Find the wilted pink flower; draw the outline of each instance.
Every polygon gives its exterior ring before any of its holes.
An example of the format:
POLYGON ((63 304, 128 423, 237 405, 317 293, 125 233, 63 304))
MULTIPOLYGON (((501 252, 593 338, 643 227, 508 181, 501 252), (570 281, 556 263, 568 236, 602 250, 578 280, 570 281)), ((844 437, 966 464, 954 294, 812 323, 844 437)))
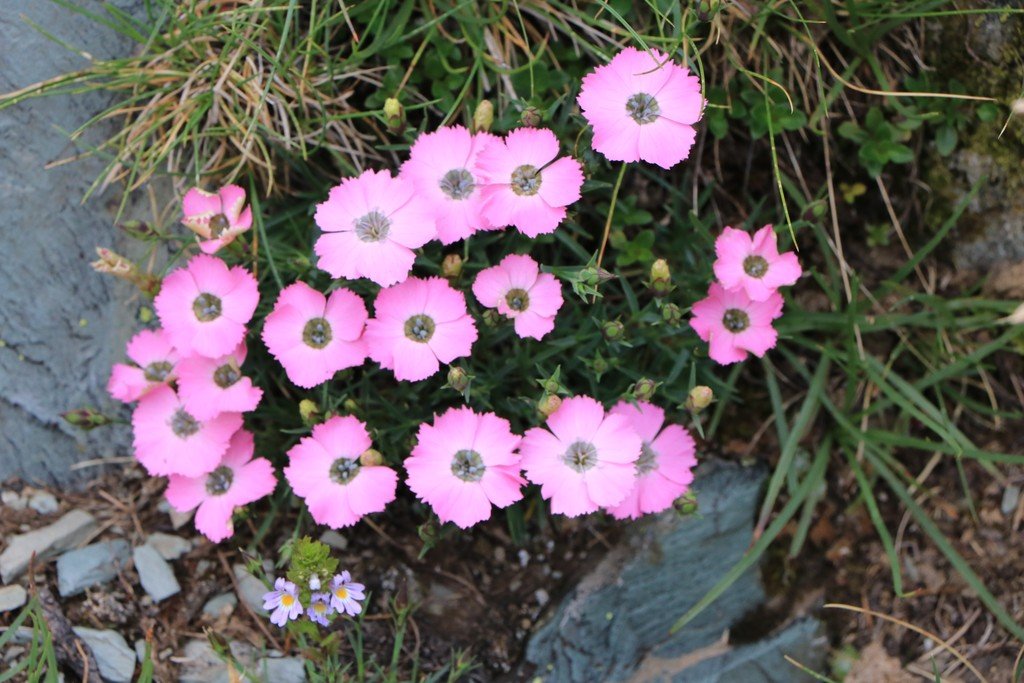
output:
POLYGON ((645 52, 629 47, 617 54, 608 64, 597 68, 583 79, 581 91, 577 99, 584 116, 594 129, 593 148, 611 160, 629 162, 643 160, 668 169, 687 158, 695 139, 694 124, 700 119, 704 105, 697 76, 691 76, 689 70, 674 63, 663 53, 655 49, 645 52))
POLYGON ((336 528, 352 525, 365 515, 383 510, 395 497, 398 474, 392 469, 384 466, 360 464, 360 455, 371 447, 371 440, 364 424, 353 416, 337 416, 313 427, 312 435, 304 438, 288 451, 289 464, 283 471, 295 494, 304 499, 312 517, 317 523, 336 528))
POLYGON ((484 146, 497 140, 496 136, 483 132, 473 134, 461 126, 439 128, 432 132, 420 135, 410 150, 410 157, 401 168, 400 177, 407 178, 415 184, 417 191, 430 206, 435 221, 438 237, 442 243, 449 244, 468 237, 478 230, 491 227, 481 214, 482 200, 476 164, 477 157, 484 146))
POLYGON ((237 236, 252 227, 252 209, 245 206, 245 190, 236 185, 226 185, 216 193, 210 193, 198 188, 192 188, 186 194, 183 201, 183 224, 202 238, 200 247, 204 253, 212 254, 233 241, 237 236))
POLYGON ((362 606, 358 603, 365 598, 365 588, 363 584, 353 582, 350 573, 343 570, 340 574, 334 576, 331 583, 331 605, 338 614, 344 613, 350 616, 355 616, 362 612, 362 606))
POLYGON ((263 458, 254 458, 254 443, 252 433, 240 428, 231 438, 229 446, 220 463, 212 472, 195 477, 171 475, 165 495, 170 506, 182 513, 198 508, 195 517, 196 528, 213 542, 218 543, 234 534, 232 518, 235 509, 253 502, 273 492, 277 482, 271 462, 263 458))
POLYGON ((179 355, 162 329, 140 331, 127 343, 126 354, 134 364, 117 363, 113 367, 107 388, 112 397, 127 403, 135 401, 154 387, 164 385, 175 379, 179 355))
POLYGON ((696 465, 694 440, 684 427, 676 424, 663 426, 665 417, 664 410, 648 402, 638 401, 635 406, 623 400, 611 409, 611 414, 621 415, 627 419, 642 440, 641 456, 635 463, 635 483, 624 501, 608 510, 611 515, 619 519, 631 518, 635 519, 645 514, 659 512, 671 506, 676 499, 687 491, 693 479, 693 469, 696 465))
POLYGON ((263 390, 254 386, 250 378, 242 374, 241 366, 247 356, 244 342, 231 353, 216 359, 199 356, 190 356, 181 360, 178 366, 178 394, 188 411, 196 418, 202 420, 210 419, 223 412, 233 412, 242 413, 254 410, 262 399, 263 390))
POLYGON ((186 267, 175 270, 166 277, 154 304, 162 325, 174 346, 182 356, 194 354, 215 358, 231 353, 244 339, 247 324, 251 319, 259 299, 257 282, 250 272, 239 266, 229 268, 221 259, 206 255, 197 255, 190 260, 186 267))
POLYGON ((369 356, 384 368, 392 370, 397 380, 416 381, 424 379, 438 372, 441 363, 449 363, 459 357, 468 356, 478 335, 474 321, 468 314, 464 295, 450 286, 446 280, 436 277, 425 279, 411 277, 403 283, 381 290, 374 303, 375 317, 367 322, 365 335, 369 356))
POLYGON ((280 577, 275 580, 274 590, 263 595, 263 609, 271 611, 270 622, 282 628, 289 621, 298 619, 303 613, 303 607, 300 601, 297 588, 294 583, 280 577))
POLYGON ((388 172, 367 170, 357 177, 346 179, 330 190, 328 200, 316 206, 315 221, 323 232, 313 247, 319 258, 319 266, 336 278, 356 279, 365 276, 383 287, 406 280, 415 260, 414 250, 436 237, 435 223, 429 205, 420 198, 412 181, 404 178, 394 178, 388 172))
POLYGON ((473 292, 480 303, 489 308, 496 308, 501 313, 513 319, 516 332, 522 338, 530 337, 539 340, 553 329, 556 315, 563 302, 560 283, 553 275, 539 272, 538 263, 528 256, 511 254, 505 257, 498 265, 485 269, 478 274, 473 285, 473 292))
POLYGON ((520 128, 510 132, 505 138, 488 144, 479 154, 477 164, 482 184, 483 217, 496 227, 511 225, 529 237, 553 232, 566 215, 566 207, 579 199, 584 178, 581 165, 571 157, 556 158, 559 153, 559 143, 553 132, 547 129, 520 128))
POLYGON ((743 289, 727 290, 716 282, 711 284, 707 297, 692 306, 693 317, 689 323, 703 341, 709 342, 709 356, 718 363, 725 365, 744 360, 749 352, 760 358, 777 343, 777 333, 771 322, 782 314, 783 300, 779 292, 774 292, 766 301, 752 302, 743 289))
POLYGON ((541 486, 542 497, 551 500, 551 512, 575 516, 618 505, 625 499, 634 483, 635 462, 641 455, 641 440, 625 417, 606 413, 600 403, 589 396, 566 398, 546 422, 549 429, 533 428, 526 432, 520 448, 523 467, 529 480, 541 486))
POLYGON ((717 259, 714 264, 715 275, 725 289, 742 288, 752 301, 766 301, 779 287, 793 285, 800 277, 802 270, 795 253, 791 252, 780 254, 777 247, 777 237, 772 225, 768 224, 757 231, 752 237, 747 232, 726 226, 715 244, 717 259))
POLYGON ((479 414, 467 407, 450 409, 434 419, 434 424, 420 424, 415 448, 405 462, 408 487, 423 501, 429 504, 442 522, 453 522, 461 528, 467 528, 490 517, 492 504, 502 509, 522 498, 521 488, 526 482, 520 475, 519 456, 516 452, 521 439, 512 432, 508 421, 492 413, 479 414))
POLYGON ((310 595, 310 604, 306 612, 309 619, 314 622, 322 626, 329 626, 330 623, 328 617, 335 611, 331 603, 331 593, 315 592, 310 595))
POLYGON ((209 420, 200 420, 190 413, 173 389, 166 386, 158 386, 142 397, 132 416, 135 456, 152 476, 178 475, 196 477, 214 471, 227 450, 230 438, 242 425, 242 416, 237 413, 222 413, 209 420))
POLYGON ((311 388, 332 378, 337 371, 362 364, 366 357, 366 344, 362 338, 368 314, 363 300, 348 289, 337 289, 327 297, 304 283, 298 281, 282 290, 273 310, 264 322, 263 339, 271 353, 282 364, 290 380, 303 388, 311 388))

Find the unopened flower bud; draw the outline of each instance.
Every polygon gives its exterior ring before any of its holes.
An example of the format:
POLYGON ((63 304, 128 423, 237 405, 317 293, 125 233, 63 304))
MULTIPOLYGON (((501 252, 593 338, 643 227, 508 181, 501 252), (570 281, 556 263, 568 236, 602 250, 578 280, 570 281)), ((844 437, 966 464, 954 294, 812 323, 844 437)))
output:
POLYGON ((304 424, 311 425, 316 421, 316 418, 319 413, 319 407, 312 399, 302 399, 299 404, 299 408, 300 416, 304 424))
POLYGON ((538 412, 546 418, 550 416, 559 409, 562 403, 562 401, 560 397, 554 394, 545 394, 538 403, 538 412))
POLYGON ((310 578, 308 584, 310 590, 315 591, 320 590, 321 586, 321 582, 319 576, 314 574, 310 578))
POLYGON ((542 386, 545 392, 549 394, 556 394, 560 391, 561 387, 559 382, 556 378, 552 377, 544 381, 542 386))
POLYGON ((590 363, 590 367, 597 376, 601 376, 609 370, 609 362, 599 354, 597 354, 590 363))
POLYGON ((540 112, 535 106, 528 106, 521 112, 520 121, 523 126, 533 128, 540 125, 542 117, 540 112))
POLYGON ((155 316, 153 309, 148 306, 141 306, 138 312, 138 318, 140 323, 147 324, 153 321, 155 316))
POLYGON ((97 247, 96 252, 99 258, 91 264, 96 272, 109 274, 134 284, 144 293, 153 297, 159 289, 160 283, 159 279, 152 275, 140 272, 136 264, 127 258, 109 249, 102 247, 97 247))
POLYGON ((137 220, 132 219, 117 224, 117 227, 131 237, 144 241, 154 239, 159 236, 147 223, 137 220))
POLYGON ((489 100, 482 100, 477 106, 473 115, 473 129, 478 132, 483 131, 489 131, 493 123, 494 117, 494 108, 492 104, 489 100))
POLYGON ((682 320, 682 313, 679 307, 674 304, 670 303, 662 306, 662 316, 664 321, 671 326, 677 326, 681 324, 682 320))
POLYGON ((389 131, 396 134, 402 132, 405 128, 405 115, 404 108, 396 98, 388 98, 385 102, 383 110, 385 121, 389 131))
POLYGON ((681 516, 691 516, 698 512, 698 501, 694 491, 688 491, 674 501, 674 508, 677 514, 681 516))
POLYGON ((110 424, 113 420, 109 417, 92 408, 86 407, 77 409, 70 410, 61 414, 62 418, 70 424, 80 429, 87 431, 105 425, 110 424))
POLYGON ((652 263, 650 270, 650 276, 652 280, 664 279, 667 280, 671 278, 671 272, 668 264, 665 259, 657 259, 652 263))
POLYGON ((622 322, 618 320, 614 320, 610 321, 606 321, 602 326, 602 333, 607 341, 617 341, 622 339, 625 332, 625 328, 622 322))
POLYGON ((470 383, 470 378, 464 369, 458 366, 452 366, 449 370, 447 379, 449 387, 459 393, 465 392, 470 383))
POLYGON ((347 397, 342 404, 345 411, 350 414, 355 413, 359 410, 359 406, 357 402, 353 399, 347 397))
POLYGON ((632 394, 637 400, 650 401, 656 393, 658 383, 653 380, 646 378, 642 378, 635 383, 632 394))
POLYGON ((441 270, 444 277, 452 279, 458 278, 462 273, 463 260, 459 254, 453 253, 445 256, 442 262, 441 270))
POLYGON ((713 402, 714 398, 713 390, 709 386, 700 385, 692 388, 689 393, 684 406, 690 411, 694 413, 698 413, 705 409, 713 402))
POLYGON ((375 449, 369 448, 360 455, 359 461, 362 466, 370 467, 383 465, 384 461, 382 454, 375 449))
POLYGON ((501 317, 499 313, 496 309, 487 309, 483 314, 483 320, 486 325, 490 327, 496 327, 500 323, 501 317))

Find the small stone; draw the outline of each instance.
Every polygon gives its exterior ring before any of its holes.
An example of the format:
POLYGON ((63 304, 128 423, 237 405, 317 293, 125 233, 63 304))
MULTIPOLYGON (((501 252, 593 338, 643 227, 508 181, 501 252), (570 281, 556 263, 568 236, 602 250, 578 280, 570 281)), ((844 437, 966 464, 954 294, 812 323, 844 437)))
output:
POLYGON ((194 513, 193 511, 181 512, 172 509, 169 513, 170 520, 173 529, 178 530, 187 524, 192 518, 194 513))
POLYGON ((34 552, 38 562, 42 562, 64 551, 75 547, 85 540, 96 528, 96 519, 90 514, 81 510, 72 510, 50 525, 8 539, 8 546, 0 555, 0 579, 6 585, 25 572, 34 552))
POLYGON ((547 591, 543 589, 536 589, 534 596, 539 606, 543 607, 550 601, 550 597, 547 591))
POLYGON ((0 491, 0 503, 9 508, 16 511, 21 511, 25 509, 27 504, 26 500, 19 494, 11 490, 0 491))
POLYGON ((237 597, 232 593, 223 593, 210 599, 203 607, 203 613, 212 618, 216 618, 231 614, 238 603, 237 597))
POLYGON ((141 664, 145 661, 146 657, 146 641, 143 639, 137 639, 134 644, 134 648, 136 655, 137 661, 141 664))
POLYGON ((136 654, 128 645, 123 636, 112 630, 100 630, 84 627, 73 627, 74 632, 90 647, 97 663, 101 677, 109 683, 130 683, 135 670, 136 654))
POLYGON ((180 592, 181 588, 170 566, 153 547, 146 545, 135 547, 133 554, 134 564, 144 590, 155 602, 159 602, 180 592))
POLYGON ((1021 494, 1021 487, 1013 485, 1008 485, 1004 491, 1000 507, 1002 513, 1007 516, 1011 515, 1016 510, 1021 494))
POLYGON ((258 614, 263 615, 267 613, 263 608, 263 596, 269 591, 263 582, 252 575, 247 571, 245 566, 240 564, 234 564, 233 570, 238 586, 238 598, 258 614))
POLYGON ((46 515, 52 514, 58 511, 59 507, 59 503, 54 495, 46 491, 37 491, 28 499, 28 506, 39 514, 46 515))
POLYGON ((16 584, 0 588, 0 613, 7 612, 19 609, 25 605, 27 601, 27 592, 22 586, 16 584))
POLYGON ((306 677, 303 659, 291 657, 292 658, 264 658, 258 661, 254 673, 260 678, 256 680, 276 683, 305 683, 306 677))
POLYGON ((153 547, 160 555, 164 559, 170 561, 177 560, 192 548, 191 542, 181 537, 160 532, 152 533, 147 539, 146 545, 153 547))
POLYGON ((113 580, 127 563, 130 555, 130 547, 126 541, 119 539, 111 541, 99 542, 80 549, 73 550, 63 554, 57 561, 58 591, 61 597, 68 597, 80 594, 86 589, 113 580))
POLYGON ((348 541, 346 537, 334 530, 327 530, 320 536, 319 541, 336 550, 343 551, 347 549, 348 545, 348 541))

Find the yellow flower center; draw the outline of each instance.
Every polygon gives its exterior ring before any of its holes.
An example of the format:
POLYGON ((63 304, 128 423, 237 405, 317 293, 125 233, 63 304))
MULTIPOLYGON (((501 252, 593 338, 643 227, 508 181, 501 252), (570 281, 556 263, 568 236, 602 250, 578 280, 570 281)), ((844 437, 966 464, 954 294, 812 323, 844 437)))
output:
POLYGON ((281 604, 285 607, 291 607, 295 601, 295 599, 291 594, 286 594, 281 596, 281 604))
POLYGON ((318 613, 326 613, 328 605, 322 602, 314 602, 313 607, 314 611, 318 613))
POLYGON ((349 594, 346 588, 340 587, 335 590, 335 596, 342 600, 347 599, 349 594))

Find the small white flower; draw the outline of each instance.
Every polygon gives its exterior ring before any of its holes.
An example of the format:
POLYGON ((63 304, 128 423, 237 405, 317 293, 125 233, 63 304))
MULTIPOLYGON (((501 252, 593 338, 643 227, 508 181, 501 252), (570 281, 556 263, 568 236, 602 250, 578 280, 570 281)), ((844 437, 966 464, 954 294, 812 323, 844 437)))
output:
POLYGON ((321 587, 321 581, 317 575, 312 575, 309 580, 309 589, 315 591, 319 590, 321 587))

